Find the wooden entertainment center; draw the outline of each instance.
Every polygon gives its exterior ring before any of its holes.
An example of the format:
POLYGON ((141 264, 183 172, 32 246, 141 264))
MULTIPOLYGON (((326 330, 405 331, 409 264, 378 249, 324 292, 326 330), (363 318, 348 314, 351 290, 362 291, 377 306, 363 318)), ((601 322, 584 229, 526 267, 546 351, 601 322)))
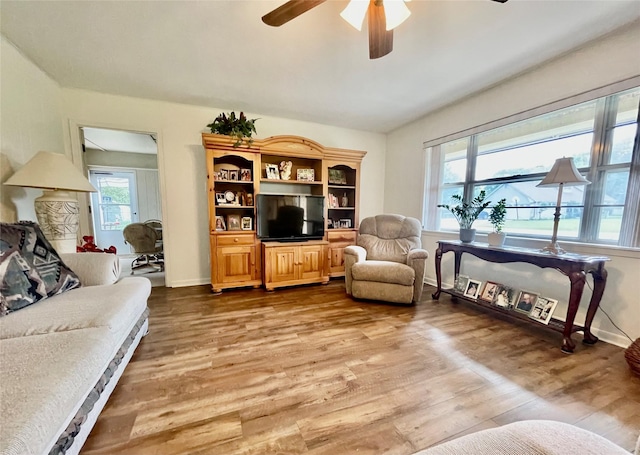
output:
POLYGON ((359 220, 360 166, 366 152, 325 147, 309 139, 296 136, 276 136, 254 141, 250 146, 233 147, 234 137, 203 133, 202 141, 206 151, 210 238, 211 280, 212 291, 218 293, 225 289, 250 286, 257 287, 264 286, 268 291, 283 286, 314 283, 327 283, 330 277, 344 276, 344 247, 355 243, 359 220), (290 242, 260 241, 257 230, 258 220, 256 197, 260 194, 324 196, 324 235, 322 239, 290 242), (290 171, 290 179, 281 179, 281 163, 290 171))

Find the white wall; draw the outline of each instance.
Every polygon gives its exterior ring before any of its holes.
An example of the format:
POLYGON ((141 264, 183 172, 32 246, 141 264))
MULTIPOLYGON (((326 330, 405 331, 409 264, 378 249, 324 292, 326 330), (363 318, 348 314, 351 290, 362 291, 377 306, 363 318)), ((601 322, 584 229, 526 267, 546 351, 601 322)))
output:
MULTIPOLYGON (((597 88, 640 75, 640 21, 628 27, 526 73, 424 117, 389 134, 387 142, 385 199, 384 210, 422 218, 424 177, 426 164, 423 143, 597 88)), ((621 249, 591 247, 584 245, 565 245, 572 252, 587 254, 605 254, 613 259, 608 265, 609 279, 601 306, 622 329, 633 339, 640 337, 640 252, 621 249)), ((463 259, 462 273, 484 280, 489 279, 534 291, 538 290, 551 297, 562 300, 555 315, 565 314, 568 297, 568 279, 557 272, 546 271, 524 264, 504 266, 484 263, 473 258, 463 259)), ((604 339, 620 345, 628 345, 629 341, 615 329, 602 313, 598 312, 594 324, 594 332, 604 339)), ((424 232, 423 243, 433 257, 438 239, 455 238, 449 234, 424 232)), ((444 283, 452 284, 452 259, 445 255, 443 262, 444 283)), ((507 243, 531 247, 543 247, 545 242, 520 241, 511 238, 507 243)), ((431 260, 426 278, 430 283, 435 283, 435 271, 431 260)), ((586 286, 579 316, 583 316, 590 292, 586 286)))
MULTIPOLYGON (((110 95, 80 90, 63 89, 64 112, 68 120, 65 126, 68 130, 81 125, 158 133, 158 162, 161 191, 163 196, 164 241, 166 258, 166 277, 168 286, 182 286, 209 283, 210 276, 205 154, 201 142, 201 133, 207 131, 206 127, 223 109, 209 108, 110 95)), ((260 118, 256 124, 259 139, 275 135, 297 135, 307 137, 325 146, 368 151, 362 166, 361 204, 360 217, 364 217, 382 212, 384 177, 385 135, 357 131, 336 127, 265 116, 258 113, 246 113, 251 118, 260 118)), ((71 135, 78 136, 75 131, 67 131, 71 135)))
MULTIPOLYGON (((0 35, 0 53, 2 60, 0 70, 0 182, 3 182, 40 150, 65 153, 62 123, 62 91, 58 84, 29 60, 24 57, 5 37, 0 35)), ((36 220, 33 200, 42 194, 42 190, 5 186, 0 186, 0 220, 8 222, 19 220, 36 220)))

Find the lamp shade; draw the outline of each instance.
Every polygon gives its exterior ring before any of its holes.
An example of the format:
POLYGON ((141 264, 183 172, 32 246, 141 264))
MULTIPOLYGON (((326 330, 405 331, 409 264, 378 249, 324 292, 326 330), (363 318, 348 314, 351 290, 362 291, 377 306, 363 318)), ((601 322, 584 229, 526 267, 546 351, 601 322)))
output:
POLYGON ((29 161, 3 184, 7 185, 36 188, 82 192, 96 192, 97 190, 89 181, 73 164, 73 163, 62 154, 44 151, 40 151, 29 161))
POLYGON ((556 160, 552 168, 542 181, 536 186, 541 187, 558 187, 561 183, 565 186, 574 186, 587 185, 591 183, 580 174, 575 166, 572 158, 563 157, 556 160))

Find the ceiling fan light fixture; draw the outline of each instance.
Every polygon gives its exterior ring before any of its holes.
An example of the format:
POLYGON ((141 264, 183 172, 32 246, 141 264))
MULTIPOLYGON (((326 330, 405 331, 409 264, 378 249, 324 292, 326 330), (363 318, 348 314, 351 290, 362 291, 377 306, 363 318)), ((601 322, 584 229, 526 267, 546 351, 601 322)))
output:
POLYGON ((364 20, 369 4, 369 0, 350 0, 350 1, 345 8, 340 14, 342 18, 359 31, 361 31, 364 20))
POLYGON ((386 20, 386 30, 389 31, 394 29, 402 23, 412 14, 405 4, 405 0, 383 0, 383 2, 386 20))

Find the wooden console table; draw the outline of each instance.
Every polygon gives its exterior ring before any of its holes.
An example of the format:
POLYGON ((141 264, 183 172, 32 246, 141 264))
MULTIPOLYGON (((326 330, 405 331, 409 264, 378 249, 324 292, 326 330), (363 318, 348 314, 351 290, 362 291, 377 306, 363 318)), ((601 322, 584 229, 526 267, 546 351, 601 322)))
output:
POLYGON ((607 275, 604 264, 611 259, 604 256, 588 256, 566 253, 559 256, 533 249, 510 247, 492 247, 487 244, 479 243, 465 243, 458 241, 447 241, 441 240, 435 256, 435 262, 437 282, 437 290, 432 296, 437 300, 442 292, 461 298, 521 320, 526 320, 557 331, 563 333, 562 351, 571 354, 576 346, 571 337, 572 333, 582 331, 584 335, 583 343, 593 345, 599 340, 592 334, 590 329, 593 319, 598 308, 605 288, 607 275), (569 300, 565 322, 553 318, 548 325, 536 322, 525 315, 484 302, 470 299, 452 289, 442 289, 441 281, 441 259, 443 254, 450 251, 454 252, 455 258, 455 278, 459 275, 462 254, 467 253, 483 260, 498 263, 522 262, 532 264, 542 268, 553 268, 558 270, 569 278, 571 285, 569 300), (573 325, 582 295, 587 273, 592 274, 594 281, 593 291, 586 315, 584 326, 573 325))

